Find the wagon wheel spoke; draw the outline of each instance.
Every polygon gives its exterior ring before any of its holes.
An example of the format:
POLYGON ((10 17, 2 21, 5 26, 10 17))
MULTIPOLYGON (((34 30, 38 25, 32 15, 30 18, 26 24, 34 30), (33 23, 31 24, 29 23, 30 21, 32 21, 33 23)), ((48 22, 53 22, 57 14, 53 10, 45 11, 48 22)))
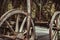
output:
POLYGON ((56 40, 57 35, 57 31, 54 31, 54 33, 52 39, 52 40, 56 40))
POLYGON ((7 24, 13 33, 15 33, 14 30, 8 21, 6 21, 7 24))
MULTIPOLYGON (((33 30, 32 39, 35 35, 35 29, 33 20, 31 18, 32 28, 33 30)), ((34 39, 33 38, 33 40, 34 40, 34 39)))
POLYGON ((15 32, 18 32, 19 22, 19 15, 17 15, 16 23, 15 32))
POLYGON ((22 32, 24 25, 26 21, 27 17, 25 17, 20 27, 19 33, 20 32, 22 32))

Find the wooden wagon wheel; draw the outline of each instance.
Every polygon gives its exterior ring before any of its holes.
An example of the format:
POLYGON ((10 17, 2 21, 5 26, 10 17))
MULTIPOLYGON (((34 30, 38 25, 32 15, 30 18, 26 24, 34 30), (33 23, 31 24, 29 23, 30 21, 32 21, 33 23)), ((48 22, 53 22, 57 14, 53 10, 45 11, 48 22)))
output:
POLYGON ((53 15, 49 26, 50 26, 49 32, 50 34, 50 40, 58 40, 59 39, 59 35, 60 27, 60 12, 58 11, 53 14, 55 15, 53 15))
MULTIPOLYGON (((0 27, 2 27, 5 28, 3 29, 4 31, 2 35, 3 37, 7 37, 12 39, 19 39, 19 40, 22 39, 22 40, 34 40, 35 37, 34 24, 32 19, 30 20, 31 23, 30 23, 31 24, 29 28, 29 30, 27 29, 27 13, 23 11, 20 10, 14 9, 8 11, 8 12, 6 12, 4 15, 1 16, 1 18, 0 18, 0 27), (29 34, 27 35, 28 32, 27 31, 29 31, 29 34), (6 29, 8 29, 6 30, 6 29), (4 29, 5 29, 5 30, 4 29), (29 39, 28 39, 29 38, 29 39)), ((30 17, 31 18, 31 17, 30 17)))

